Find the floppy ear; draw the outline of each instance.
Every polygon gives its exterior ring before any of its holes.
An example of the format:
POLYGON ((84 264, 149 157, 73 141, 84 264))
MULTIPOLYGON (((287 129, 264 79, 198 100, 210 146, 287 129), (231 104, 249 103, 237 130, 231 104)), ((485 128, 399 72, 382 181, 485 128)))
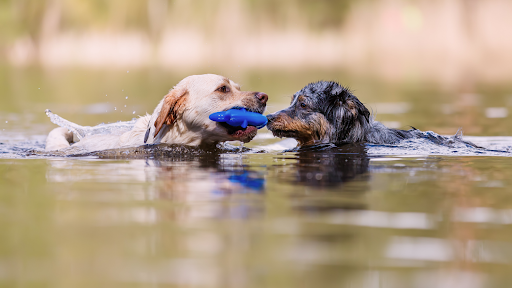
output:
POLYGON ((174 124, 179 114, 183 113, 184 105, 186 97, 187 89, 173 89, 165 96, 162 108, 154 124, 155 128, 156 128, 155 132, 154 137, 156 137, 164 124, 170 125, 174 124))

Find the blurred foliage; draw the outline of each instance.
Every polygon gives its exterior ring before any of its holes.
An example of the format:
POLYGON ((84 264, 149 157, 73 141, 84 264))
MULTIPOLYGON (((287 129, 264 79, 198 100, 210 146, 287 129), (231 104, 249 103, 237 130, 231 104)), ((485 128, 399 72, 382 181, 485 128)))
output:
POLYGON ((315 30, 334 28, 338 28, 343 22, 348 11, 353 0, 317 0, 313 1, 305 0, 285 0, 281 1, 267 0, 249 0, 247 2, 252 11, 260 15, 265 15, 270 22, 282 26, 286 24, 295 25, 300 25, 307 28, 315 30))
POLYGON ((250 25, 258 26, 265 25, 271 28, 284 29, 296 26, 314 30, 334 28, 339 27, 342 23, 350 5, 355 0, 318 0, 314 1, 300 0, 247 0, 243 1, 233 0, 153 0, 135 1, 113 0, 106 1, 101 0, 0 0, 0 33, 0 43, 4 43, 20 36, 29 35, 36 43, 40 38, 45 27, 49 26, 49 22, 54 22, 53 32, 60 31, 86 31, 98 29, 104 29, 116 31, 129 30, 136 30, 151 33, 164 27, 189 26, 209 30, 217 22, 225 18, 227 13, 239 12, 238 17, 251 18, 250 25), (152 20, 159 17, 164 18, 161 23, 156 23, 152 20))

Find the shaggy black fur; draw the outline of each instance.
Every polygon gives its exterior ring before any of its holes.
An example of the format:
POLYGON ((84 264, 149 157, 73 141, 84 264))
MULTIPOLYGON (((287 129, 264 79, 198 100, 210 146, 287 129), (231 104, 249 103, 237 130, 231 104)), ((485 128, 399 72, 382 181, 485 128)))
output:
POLYGON ((332 143, 337 145, 345 143, 365 142, 377 144, 392 144, 408 138, 419 137, 424 134, 417 129, 403 130, 387 128, 379 122, 374 120, 369 111, 349 89, 331 81, 320 81, 315 83, 310 83, 295 94, 289 107, 268 116, 268 128, 276 137, 291 137, 297 139, 300 145, 308 145, 322 143, 332 143))

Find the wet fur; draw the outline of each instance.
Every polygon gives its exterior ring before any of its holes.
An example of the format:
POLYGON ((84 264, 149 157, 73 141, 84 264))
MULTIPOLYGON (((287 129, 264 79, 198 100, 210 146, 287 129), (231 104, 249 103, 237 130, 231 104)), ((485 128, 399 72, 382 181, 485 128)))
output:
MULTIPOLYGON (((268 120, 267 128, 277 137, 289 137, 294 138, 302 145, 310 145, 322 143, 332 143, 337 145, 348 143, 366 142, 376 144, 393 144, 405 139, 423 136, 422 132, 416 129, 404 130, 387 128, 381 123, 374 120, 369 111, 349 89, 331 81, 321 81, 314 83, 310 83, 294 95, 290 107, 267 116, 268 120)), ((437 140, 442 142, 445 137, 440 136, 437 140)))
MULTIPOLYGON (((73 144, 73 133, 62 127, 57 128, 50 132, 46 142, 46 150, 50 151, 68 148, 72 145, 76 147, 80 147, 87 151, 96 151, 100 150, 139 146, 145 144, 157 144, 161 143, 208 147, 214 147, 218 142, 237 140, 245 142, 251 141, 257 133, 255 128, 242 135, 229 134, 229 130, 216 122, 209 120, 208 116, 212 113, 229 109, 235 107, 243 107, 253 112, 264 113, 268 96, 264 93, 259 92, 241 91, 240 86, 234 82, 222 76, 210 74, 189 76, 178 83, 160 102, 155 109, 152 115, 147 115, 138 119, 132 129, 126 132, 103 135, 90 135, 73 144), (222 87, 228 87, 230 91, 218 90, 222 87)), ((75 131, 82 131, 84 127, 62 119, 68 126, 73 127, 75 131)), ((52 112, 48 110, 47 114, 52 112)))

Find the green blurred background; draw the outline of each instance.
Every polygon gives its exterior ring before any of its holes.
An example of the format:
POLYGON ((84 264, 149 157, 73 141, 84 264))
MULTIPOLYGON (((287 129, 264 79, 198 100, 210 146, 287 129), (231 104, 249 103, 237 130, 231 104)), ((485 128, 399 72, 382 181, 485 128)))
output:
MULTIPOLYGON (((300 0, 128 0, 0 0, 0 216, 0 287, 437 287, 509 287, 512 258, 511 162, 505 157, 469 157, 455 151, 456 156, 361 157, 369 170, 347 182, 324 186, 306 185, 298 178, 361 173, 339 155, 312 156, 287 153, 218 154, 218 158, 194 161, 99 159, 92 157, 47 157, 43 159, 12 159, 43 148, 47 133, 55 127, 44 114, 46 108, 76 123, 87 125, 126 120, 152 111, 158 102, 179 80, 191 74, 208 73, 222 74, 241 84, 243 89, 269 93, 268 113, 288 106, 291 95, 310 81, 336 80, 350 87, 386 126, 406 129, 410 126, 443 134, 454 134, 460 126, 466 134, 481 136, 512 135, 509 112, 512 107, 512 40, 510 36, 512 0, 360 0, 356 1, 300 0), (230 180, 243 172, 264 183, 264 191, 254 191, 230 180)), ((250 143, 275 140, 263 138, 250 143)))
MULTIPOLYGON (((0 129, 26 131, 35 124, 48 122, 42 112, 47 108, 73 121, 88 125, 123 120, 152 111, 159 99, 181 79, 191 74, 214 73, 230 77, 248 90, 264 91, 270 95, 268 111, 272 112, 287 106, 290 95, 309 82, 319 80, 337 80, 355 90, 357 96, 377 114, 377 118, 389 126, 406 129, 408 125, 445 134, 453 134, 461 126, 468 135, 510 135, 512 131, 507 122, 512 99, 512 53, 512 38, 507 30, 512 24, 508 11, 512 11, 512 2, 503 0, 454 0, 416 1, 384 0, 380 1, 324 0, 313 1, 297 0, 272 1, 268 0, 150 0, 146 1, 22 0, 0 0, 0 129)), ((44 134, 54 126, 48 125, 37 130, 44 134)))

